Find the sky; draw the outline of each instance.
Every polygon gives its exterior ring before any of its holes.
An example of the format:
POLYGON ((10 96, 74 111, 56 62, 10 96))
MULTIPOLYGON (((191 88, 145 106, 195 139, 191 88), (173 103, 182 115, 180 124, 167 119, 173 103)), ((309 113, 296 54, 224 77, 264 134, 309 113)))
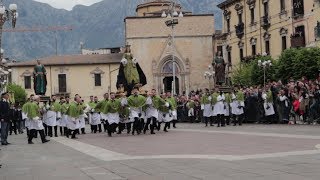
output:
POLYGON ((95 3, 102 1, 103 0, 34 0, 36 1, 45 3, 49 4, 53 7, 60 9, 72 10, 72 9, 74 6, 79 4, 89 6, 95 3))

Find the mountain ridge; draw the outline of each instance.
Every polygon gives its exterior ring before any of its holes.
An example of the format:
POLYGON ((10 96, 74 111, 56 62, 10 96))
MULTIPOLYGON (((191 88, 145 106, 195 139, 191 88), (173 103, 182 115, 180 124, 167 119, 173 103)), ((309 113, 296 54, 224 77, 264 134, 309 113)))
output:
MULTIPOLYGON (((3 32, 3 37, 2 47, 5 51, 4 57, 17 60, 29 60, 56 55, 55 38, 57 34, 58 50, 58 55, 75 54, 80 54, 80 42, 85 42, 85 48, 94 49, 108 47, 124 46, 124 18, 128 16, 134 16, 136 12, 135 10, 137 5, 143 2, 143 0, 105 0, 88 6, 80 5, 74 6, 72 10, 57 9, 47 4, 31 0, 20 0, 15 2, 18 6, 19 17, 16 28, 22 28, 61 26, 72 26, 74 31, 44 32, 3 32)), ((195 14, 213 13, 215 16, 215 29, 221 29, 221 11, 215 6, 223 0, 180 0, 183 9, 191 11, 195 14)), ((10 29, 8 22, 3 28, 10 29)))

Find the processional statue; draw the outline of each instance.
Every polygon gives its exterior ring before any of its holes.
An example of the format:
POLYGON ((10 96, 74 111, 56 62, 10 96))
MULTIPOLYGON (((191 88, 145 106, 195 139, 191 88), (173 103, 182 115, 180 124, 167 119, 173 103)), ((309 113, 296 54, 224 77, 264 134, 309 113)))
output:
POLYGON ((217 55, 214 58, 212 62, 212 66, 214 67, 215 71, 215 84, 220 85, 224 84, 225 82, 225 70, 226 64, 223 57, 221 55, 221 51, 218 51, 217 55))
POLYGON ((126 90, 129 97, 131 94, 132 89, 137 85, 142 86, 146 85, 147 83, 146 77, 139 64, 136 58, 134 58, 132 53, 131 52, 130 45, 126 45, 125 53, 124 54, 120 64, 119 72, 117 78, 117 82, 116 84, 117 88, 124 88, 125 92, 126 90))
POLYGON ((46 74, 46 70, 44 66, 44 65, 41 64, 39 60, 37 60, 37 64, 34 68, 33 76, 34 84, 34 90, 36 95, 45 95, 46 91, 47 81, 46 74))

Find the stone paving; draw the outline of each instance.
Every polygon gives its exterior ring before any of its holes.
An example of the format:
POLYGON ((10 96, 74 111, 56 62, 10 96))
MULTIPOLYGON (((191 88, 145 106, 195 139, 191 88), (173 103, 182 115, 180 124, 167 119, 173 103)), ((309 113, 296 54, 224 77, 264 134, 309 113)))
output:
POLYGON ((28 145, 25 135, 13 135, 8 137, 12 145, 0 147, 0 163, 4 165, 0 170, 0 180, 49 180, 53 179, 80 180, 120 179, 139 180, 177 180, 202 179, 206 180, 219 179, 263 179, 318 180, 320 176, 320 151, 317 147, 320 142, 320 126, 259 125, 245 125, 241 127, 230 127, 223 128, 209 127, 205 128, 202 124, 179 124, 177 130, 170 129, 169 133, 160 132, 155 135, 143 135, 137 136, 117 135, 109 139, 105 134, 94 134, 80 135, 77 141, 62 137, 54 138, 47 144, 41 144, 39 139, 35 140, 35 145, 28 145))

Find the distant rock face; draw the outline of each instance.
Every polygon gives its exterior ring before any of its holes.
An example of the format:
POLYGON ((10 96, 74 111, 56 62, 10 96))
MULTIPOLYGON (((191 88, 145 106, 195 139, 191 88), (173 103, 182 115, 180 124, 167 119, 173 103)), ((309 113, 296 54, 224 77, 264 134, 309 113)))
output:
MULTIPOLYGON (((88 7, 79 5, 74 7, 72 11, 60 9, 56 9, 46 4, 33 1, 34 0, 20 0, 15 2, 18 6, 19 18, 16 27, 39 28, 44 28, 50 26, 72 26, 74 31, 42 32, 4 32, 2 38, 2 47, 5 51, 5 57, 17 60, 28 60, 42 57, 51 56, 56 54, 56 39, 57 41, 57 51, 59 55, 64 54, 76 54, 80 53, 80 42, 84 42, 86 48, 94 48, 122 46, 125 42, 124 35, 124 17, 135 15, 136 6, 145 0, 105 0, 88 7)), ((183 9, 191 11, 196 14, 199 13, 215 13, 215 19, 216 29, 220 29, 222 24, 221 11, 215 6, 224 0, 180 0, 183 9)), ((10 28, 10 23, 6 23, 5 29, 10 28)), ((8 7, 9 2, 6 2, 8 7)))

